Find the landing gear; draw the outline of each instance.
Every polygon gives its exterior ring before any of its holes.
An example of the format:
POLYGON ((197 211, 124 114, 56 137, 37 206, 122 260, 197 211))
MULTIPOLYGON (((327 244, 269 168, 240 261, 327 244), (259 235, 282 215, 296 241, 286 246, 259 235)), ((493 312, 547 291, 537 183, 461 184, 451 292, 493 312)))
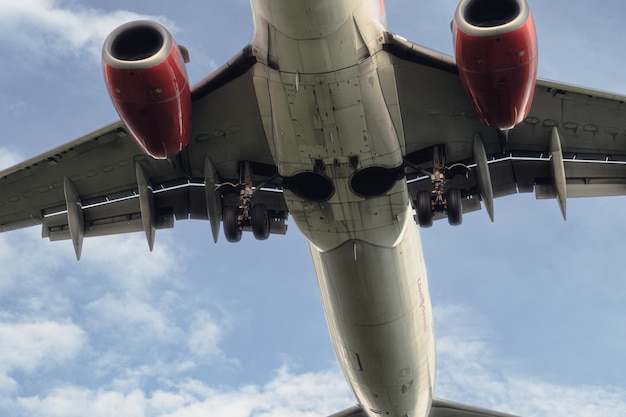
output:
POLYGON ((433 215, 431 195, 430 191, 424 190, 420 190, 417 194, 416 204, 417 216, 419 225, 424 228, 427 228, 432 226, 433 215))
POLYGON ((463 173, 468 170, 466 166, 457 165, 450 167, 446 167, 444 154, 441 146, 435 146, 433 158, 433 173, 428 172, 432 183, 432 191, 424 190, 418 191, 415 202, 418 223, 422 227, 430 227, 435 213, 446 213, 450 225, 456 226, 462 224, 462 218, 463 208, 461 191, 455 187, 446 187, 448 180, 460 172, 463 173))
POLYGON ((257 204, 252 207, 251 220, 251 226, 254 237, 258 240, 265 240, 269 237, 270 231, 270 222, 267 207, 263 204, 257 204))
POLYGON ((253 204, 254 191, 252 187, 251 172, 249 161, 241 163, 241 172, 239 184, 239 206, 228 205, 224 207, 222 216, 224 233, 227 241, 235 243, 241 240, 243 228, 252 230, 254 237, 258 240, 266 240, 270 234, 270 228, 271 222, 268 209, 266 205, 261 203, 253 204))
POLYGON ((223 215, 223 228, 226 239, 228 242, 235 243, 240 241, 242 236, 242 230, 239 225, 238 215, 238 208, 233 206, 224 207, 222 217, 223 215))
POLYGON ((447 213, 448 221, 450 225, 455 226, 462 224, 462 204, 461 193, 458 188, 450 188, 446 193, 446 209, 447 213))
POLYGON ((446 212, 449 224, 453 226, 461 225, 462 221, 462 197, 459 188, 450 188, 442 197, 438 193, 434 198, 432 193, 425 190, 420 190, 417 195, 415 202, 418 224, 424 228, 432 227, 434 213, 439 212, 446 212))

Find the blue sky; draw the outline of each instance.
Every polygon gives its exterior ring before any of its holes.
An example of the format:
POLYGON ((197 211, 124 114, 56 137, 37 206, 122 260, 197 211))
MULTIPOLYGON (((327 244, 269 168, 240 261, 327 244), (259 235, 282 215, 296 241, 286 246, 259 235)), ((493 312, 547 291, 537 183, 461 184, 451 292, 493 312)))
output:
MULTIPOLYGON (((212 243, 207 222, 182 221, 172 230, 158 232, 155 251, 150 254, 142 234, 85 240, 82 260, 76 263, 70 242, 49 243, 35 228, 0 235, 0 412, 8 416, 323 416, 355 403, 338 370, 326 329, 306 242, 293 225, 288 236, 257 242, 247 235, 241 244, 212 243)), ((626 200, 619 198, 568 201, 568 222, 562 221, 556 201, 537 201, 529 194, 496 200, 494 225, 483 211, 466 215, 463 227, 450 228, 445 221, 422 233, 433 299, 438 346, 437 396, 528 416, 614 416, 626 408, 626 305, 626 282, 623 271, 626 200)), ((102 80, 99 57, 102 41, 111 30, 127 20, 149 17, 164 23, 191 52, 190 76, 195 83, 243 48, 253 32, 248 1, 120 1, 0 0, 0 166, 7 166, 81 136, 116 119, 102 80)), ((531 3, 539 33, 541 77, 625 94, 622 17, 626 11, 623 2, 555 1, 531 3)), ((424 2, 399 0, 387 2, 390 30, 416 42, 451 54, 450 23, 457 1, 424 2)))

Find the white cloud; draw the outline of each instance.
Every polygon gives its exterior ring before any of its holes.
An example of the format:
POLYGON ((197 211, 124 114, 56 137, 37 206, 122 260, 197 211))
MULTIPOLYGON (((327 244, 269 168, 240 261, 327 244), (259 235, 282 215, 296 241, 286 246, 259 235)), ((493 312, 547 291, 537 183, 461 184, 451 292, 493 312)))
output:
POLYGON ((17 391, 19 385, 15 379, 11 378, 8 374, 0 372, 0 395, 5 394, 9 394, 17 391))
MULTIPOLYGON (((0 409, 19 409, 27 416, 75 416, 88 414, 95 416, 126 415, 124 410, 132 410, 136 415, 189 416, 216 414, 216 410, 236 416, 316 416, 328 414, 351 405, 353 401, 342 376, 334 372, 296 374, 283 367, 267 384, 217 389, 207 383, 189 377, 219 364, 237 365, 236 359, 223 360, 225 355, 220 346, 231 324, 207 310, 188 310, 179 298, 181 293, 169 300, 165 294, 185 289, 172 280, 184 263, 167 236, 162 236, 157 247, 164 253, 150 254, 141 235, 87 240, 84 260, 76 264, 70 245, 53 245, 40 239, 37 231, 24 231, 18 240, 14 234, 0 236, 0 260, 11 273, 10 280, 3 279, 3 304, 13 313, 0 313, 0 384, 0 396, 18 393, 24 379, 15 377, 11 372, 34 373, 48 368, 59 369, 76 359, 92 361, 97 383, 91 388, 76 380, 64 380, 65 386, 46 385, 33 396, 1 398, 0 409), (54 314, 58 319, 14 319, 16 311, 38 317, 47 311, 46 300, 62 304, 54 314), (19 254, 39 250, 40 245, 47 249, 39 253, 42 261, 30 266, 19 254), (71 274, 54 278, 56 286, 51 285, 52 277, 67 261, 74 265, 71 274), (59 319, 70 311, 81 311, 78 324, 59 319), (98 288, 100 282, 105 292, 94 297, 93 285, 98 288), (60 302, 63 292, 70 292, 71 302, 60 302), (21 307, 13 309, 6 305, 9 299, 21 307), (42 263, 51 265, 50 269, 40 270, 42 263)), ((542 416, 609 416, 626 407, 626 391, 618 388, 591 386, 568 386, 547 382, 537 376, 524 374, 511 359, 499 357, 491 347, 498 338, 488 327, 489 318, 480 316, 467 307, 447 305, 436 308, 438 343, 438 366, 437 395, 447 399, 519 414, 525 417, 542 416)))
POLYGON ((626 407, 626 390, 617 388, 611 389, 592 386, 565 387, 539 381, 529 378, 519 378, 512 379, 509 383, 509 389, 517 394, 511 397, 511 407, 514 407, 529 416, 564 416, 598 417, 622 415, 626 407))
POLYGON ((33 320, 35 321, 9 322, 0 322, 0 391, 12 391, 17 389, 17 383, 8 375, 12 372, 18 371, 30 374, 43 368, 55 367, 75 358, 85 346, 87 341, 85 332, 72 322, 60 323, 58 322, 33 320))
POLYGON ((132 334, 134 339, 139 339, 160 341, 182 336, 180 330, 171 324, 161 311, 146 302, 133 298, 128 297, 118 298, 107 292, 103 297, 90 303, 86 306, 86 310, 104 327, 118 329, 119 332, 132 334))
POLYGON ((189 350, 192 355, 192 359, 198 363, 208 364, 214 367, 234 369, 240 369, 241 365, 240 360, 228 356, 222 349, 220 345, 231 326, 230 320, 232 315, 227 316, 216 319, 212 314, 207 311, 202 310, 195 313, 192 321, 188 329, 185 337, 187 341, 189 350))
MULTIPOLYGON (((0 148, 0 171, 8 168, 24 160, 24 159, 17 154, 10 151, 8 149, 0 148)), ((0 110, 6 110, 3 104, 2 96, 0 94, 0 110)))
POLYGON ((139 297, 147 294, 156 285, 166 282, 175 287, 178 281, 172 278, 184 274, 185 268, 184 261, 186 257, 179 245, 175 245, 166 233, 157 233, 157 240, 154 251, 150 254, 144 233, 134 233, 134 234, 110 236, 91 239, 86 239, 83 248, 83 255, 80 262, 91 266, 85 270, 92 270, 95 276, 106 276, 119 291, 133 294, 139 297))
POLYGON ((553 417, 607 417, 622 414, 617 411, 626 409, 626 390, 618 387, 602 387, 590 385, 568 386, 547 382, 535 375, 525 375, 516 368, 514 362, 496 356, 490 347, 494 337, 484 325, 489 320, 475 315, 470 309, 464 306, 443 306, 436 309, 439 338, 437 343, 438 363, 438 376, 436 390, 436 395, 446 399, 475 405, 528 417, 539 417, 549 415, 553 417))
POLYGON ((136 390, 126 394, 108 391, 94 392, 83 388, 68 386, 53 389, 45 398, 36 397, 20 398, 17 402, 20 411, 31 416, 68 417, 81 417, 88 415, 95 417, 127 417, 146 416, 145 409, 146 398, 141 392, 136 390))
POLYGON ((221 354, 221 350, 219 349, 218 345, 222 337, 222 331, 220 326, 212 318, 208 312, 201 311, 197 313, 194 321, 191 326, 189 333, 189 347, 192 353, 201 357, 212 356, 221 354))
POLYGON ((291 410, 299 410, 300 415, 308 415, 312 416, 327 415, 353 405, 355 401, 347 386, 345 379, 341 374, 329 371, 325 372, 294 374, 287 368, 283 367, 278 372, 275 378, 266 385, 264 389, 270 400, 267 404, 267 409, 258 413, 259 416, 290 416, 291 410))
POLYGON ((70 307, 67 296, 58 288, 58 283, 52 279, 54 273, 71 259, 68 252, 58 245, 52 245, 41 238, 39 226, 27 229, 0 234, 0 264, 2 268, 0 275, 0 311, 7 309, 39 316, 50 314, 55 317, 64 317, 70 307), (32 256, 23 256, 30 253, 32 256))
MULTIPOLYGON (((38 59, 55 57, 60 58, 76 54, 80 51, 87 50, 93 58, 99 59, 102 45, 105 38, 111 31, 124 22, 141 19, 149 19, 165 22, 165 18, 153 16, 147 16, 124 10, 109 11, 81 6, 73 2, 69 3, 58 0, 0 0, 0 36, 6 40, 0 42, 14 48, 23 48, 35 53, 38 59)), ((167 22, 169 28, 173 26, 171 22, 167 22)))
POLYGON ((190 417, 212 415, 225 415, 236 417, 257 416, 288 417, 320 416, 327 415, 353 405, 354 401, 348 391, 343 377, 336 372, 327 371, 323 372, 296 374, 285 368, 280 368, 274 378, 264 385, 248 385, 231 389, 215 389, 197 380, 189 380, 171 384, 169 391, 162 389, 150 393, 133 388, 127 391, 93 390, 72 386, 59 387, 52 390, 46 395, 19 398, 15 405, 19 411, 33 417, 42 416, 53 417, 57 416, 70 417, 88 415, 94 417, 147 416, 190 417))
MULTIPOLYGON (((27 317, 49 324, 38 332, 30 331, 26 324, 18 328, 5 325, 0 332, 0 353, 0 390, 13 390, 28 383, 28 378, 2 378, 2 373, 16 369, 30 372, 40 365, 42 355, 53 359, 46 362, 57 372, 63 372, 58 362, 64 359, 63 352, 78 354, 53 336, 69 331, 65 324, 56 333, 43 331, 71 316, 83 329, 90 342, 81 359, 92 363, 93 377, 85 374, 79 363, 71 364, 77 372, 67 382, 96 380, 101 384, 114 378, 119 386, 134 387, 163 375, 180 375, 194 368, 195 364, 189 360, 188 341, 191 328, 185 317, 192 317, 196 310, 193 305, 181 305, 178 281, 170 279, 184 270, 178 248, 172 246, 164 235, 153 254, 149 252, 142 235, 121 236, 87 240, 85 245, 89 252, 79 263, 74 258, 70 242, 49 243, 41 238, 35 228, 0 235, 0 264, 4 265, 0 278, 0 321, 12 322, 14 317, 27 317), (36 254, 35 261, 24 254, 36 254)), ((210 346, 218 353, 219 337, 205 341, 204 349, 210 346)), ((195 331, 207 335, 210 323, 205 323, 204 329, 197 325, 195 331)), ((215 322, 214 334, 221 335, 219 324, 215 322)), ((66 342, 76 341, 76 337, 68 337, 66 342)), ((197 334, 197 348, 202 346, 197 334)), ((48 387, 47 383, 41 382, 40 387, 48 387)))

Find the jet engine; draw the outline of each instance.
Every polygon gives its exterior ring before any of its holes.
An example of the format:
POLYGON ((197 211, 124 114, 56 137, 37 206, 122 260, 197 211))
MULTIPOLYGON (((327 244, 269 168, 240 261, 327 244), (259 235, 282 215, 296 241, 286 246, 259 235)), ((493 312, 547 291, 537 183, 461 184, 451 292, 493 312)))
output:
POLYGON ((478 117, 484 124, 508 131, 526 118, 531 106, 536 83, 538 46, 534 22, 528 5, 525 0, 461 0, 456 12, 452 26, 456 61, 461 81, 478 117))
POLYGON ((109 94, 118 113, 131 135, 143 151, 156 159, 165 159, 176 155, 189 143, 191 132, 191 98, 190 87, 185 66, 186 59, 174 40, 171 34, 160 24, 149 21, 136 21, 122 25, 110 34, 104 44, 102 58, 105 81, 109 94))

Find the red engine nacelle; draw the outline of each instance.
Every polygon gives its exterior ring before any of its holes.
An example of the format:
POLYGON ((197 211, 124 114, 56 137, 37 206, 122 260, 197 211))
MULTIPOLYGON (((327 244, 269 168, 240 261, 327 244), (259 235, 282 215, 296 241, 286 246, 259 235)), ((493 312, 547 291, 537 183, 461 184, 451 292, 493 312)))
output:
POLYGON ((456 12, 453 24, 456 62, 461 80, 478 117, 484 124, 508 131, 526 118, 530 109, 535 88, 537 72, 537 57, 538 51, 535 27, 531 12, 525 0, 461 0, 456 12))
POLYGON ((132 136, 144 152, 157 159, 165 159, 176 155, 189 143, 191 132, 191 93, 183 56, 170 33, 158 23, 147 21, 134 21, 121 26, 111 33, 105 41, 102 54, 104 74, 109 94, 118 113, 132 136))

